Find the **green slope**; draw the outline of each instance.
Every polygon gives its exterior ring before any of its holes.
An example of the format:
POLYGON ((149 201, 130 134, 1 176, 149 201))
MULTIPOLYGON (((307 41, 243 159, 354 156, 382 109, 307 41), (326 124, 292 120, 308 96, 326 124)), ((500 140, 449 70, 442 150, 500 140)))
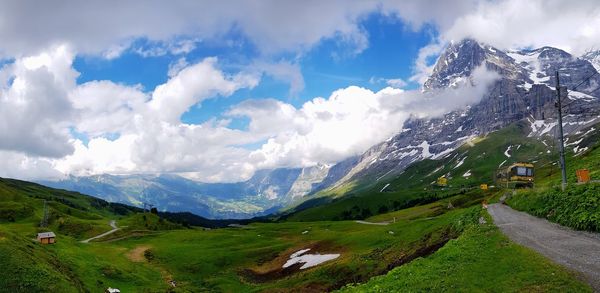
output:
POLYGON ((591 288, 575 278, 573 274, 533 251, 510 242, 494 225, 489 223, 491 219, 486 212, 487 224, 472 226, 462 235, 458 239, 450 241, 447 245, 428 258, 422 258, 393 270, 386 275, 374 278, 364 284, 349 285, 339 292, 592 292, 591 288))

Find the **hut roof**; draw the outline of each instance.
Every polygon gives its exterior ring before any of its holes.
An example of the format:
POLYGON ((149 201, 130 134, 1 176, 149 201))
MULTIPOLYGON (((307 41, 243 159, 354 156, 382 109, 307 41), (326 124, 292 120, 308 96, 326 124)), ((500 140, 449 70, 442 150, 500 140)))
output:
POLYGON ((55 233, 53 232, 42 232, 37 234, 37 238, 49 238, 56 237, 55 233))

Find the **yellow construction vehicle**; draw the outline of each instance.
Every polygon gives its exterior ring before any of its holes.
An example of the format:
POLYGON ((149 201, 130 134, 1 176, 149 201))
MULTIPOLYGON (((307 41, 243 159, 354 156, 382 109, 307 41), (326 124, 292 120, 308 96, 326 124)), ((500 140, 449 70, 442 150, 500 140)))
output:
POLYGON ((444 174, 444 176, 439 177, 436 181, 436 186, 441 187, 447 187, 448 183, 448 179, 447 179, 444 174))
POLYGON ((518 162, 501 169, 498 169, 496 173, 496 183, 501 186, 509 188, 529 187, 533 187, 534 183, 534 165, 530 163, 524 162, 518 162))

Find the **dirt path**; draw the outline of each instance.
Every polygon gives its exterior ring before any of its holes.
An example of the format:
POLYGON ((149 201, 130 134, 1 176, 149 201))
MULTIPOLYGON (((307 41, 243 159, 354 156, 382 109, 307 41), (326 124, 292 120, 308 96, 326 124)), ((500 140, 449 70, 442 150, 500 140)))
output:
POLYGON ((109 231, 93 237, 82 241, 80 242, 84 243, 88 243, 92 240, 104 237, 113 233, 121 229, 118 226, 117 228, 116 222, 115 220, 111 220, 109 224, 113 229, 109 231))
POLYGON ((382 226, 391 224, 388 222, 370 222, 359 220, 354 221, 357 223, 371 225, 380 225, 382 226))
POLYGON ((493 218, 495 223, 509 238, 515 242, 533 249, 556 262, 582 274, 592 286, 596 292, 600 292, 600 234, 575 231, 522 212, 516 211, 505 205, 501 204, 494 204, 489 206, 488 211, 493 218))
POLYGON ((135 262, 145 262, 146 260, 145 256, 144 255, 145 251, 151 248, 151 246, 147 245, 139 245, 127 253, 127 258, 132 261, 135 262))

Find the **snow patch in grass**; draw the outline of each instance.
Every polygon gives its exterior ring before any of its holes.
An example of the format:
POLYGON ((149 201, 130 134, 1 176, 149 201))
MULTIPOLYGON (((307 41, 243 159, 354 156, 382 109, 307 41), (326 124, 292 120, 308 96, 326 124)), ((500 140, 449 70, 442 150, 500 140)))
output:
POLYGON ((463 174, 463 177, 469 177, 473 174, 471 174, 471 170, 469 170, 463 174))
POLYGON ((505 152, 504 151, 504 155, 508 158, 512 157, 511 156, 509 153, 510 149, 511 151, 512 145, 509 145, 505 152))
POLYGON ((338 258, 341 254, 304 254, 310 250, 310 248, 304 249, 296 252, 290 255, 290 259, 281 267, 286 268, 297 263, 304 263, 299 269, 304 269, 316 266, 327 261, 332 260, 338 258))
POLYGON ((464 162, 467 157, 466 155, 465 157, 464 157, 461 159, 460 160, 457 164, 453 169, 455 169, 461 166, 464 162))

